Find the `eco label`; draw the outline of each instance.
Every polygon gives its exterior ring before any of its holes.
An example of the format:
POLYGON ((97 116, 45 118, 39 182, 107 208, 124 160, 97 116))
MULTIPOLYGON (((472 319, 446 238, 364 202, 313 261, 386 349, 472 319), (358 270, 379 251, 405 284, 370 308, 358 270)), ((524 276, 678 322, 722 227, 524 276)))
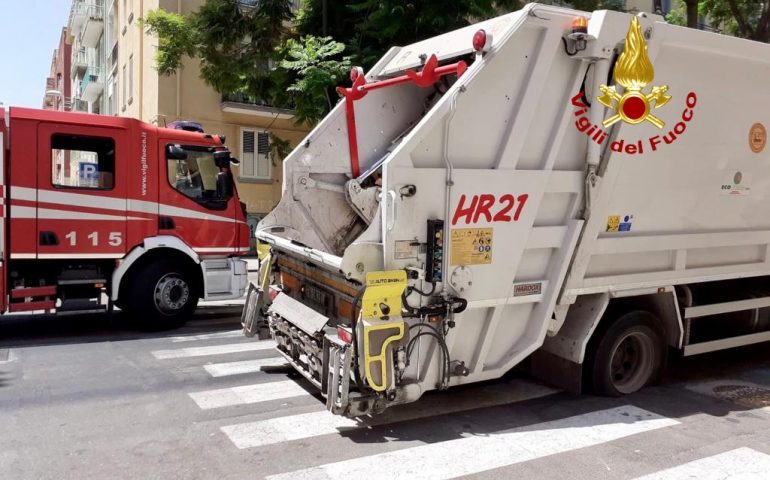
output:
POLYGON ((751 181, 751 175, 745 172, 738 171, 733 173, 727 178, 723 180, 720 190, 722 194, 734 196, 747 195, 750 193, 751 189, 750 185, 751 181))
POLYGON ((607 223, 606 232, 626 232, 631 231, 633 219, 633 215, 612 215, 607 217, 607 223))
POLYGON ((451 265, 464 265, 491 264, 492 260, 493 246, 493 228, 466 228, 464 229, 455 229, 451 230, 451 265))
POLYGON ((416 240, 404 240, 400 241, 395 241, 394 259, 410 259, 417 258, 418 254, 419 244, 416 240))

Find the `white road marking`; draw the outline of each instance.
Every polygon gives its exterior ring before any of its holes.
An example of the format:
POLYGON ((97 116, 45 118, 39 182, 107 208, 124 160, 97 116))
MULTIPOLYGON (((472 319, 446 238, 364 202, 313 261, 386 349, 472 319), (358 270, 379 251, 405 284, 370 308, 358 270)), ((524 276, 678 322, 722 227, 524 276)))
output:
MULTIPOLYGON (((314 412, 222 427, 221 429, 239 449, 250 448, 338 433, 342 430, 352 430, 364 426, 356 420, 333 414, 325 410, 314 412)), ((429 408, 413 405, 388 411, 365 425, 386 424, 469 410, 519 402, 554 394, 556 390, 536 383, 520 380, 515 380, 501 385, 491 385, 479 387, 474 396, 466 401, 456 398, 447 398, 445 405, 437 405, 431 401, 429 408)))
POLYGON ((267 350, 275 348, 275 343, 272 341, 254 341, 241 343, 201 347, 192 347, 177 349, 152 351, 152 354, 158 359, 169 359, 191 357, 205 356, 254 351, 267 350))
POLYGON ((770 455, 749 448, 744 447, 697 460, 641 477, 635 480, 681 480, 686 479, 709 480, 720 480, 728 478, 732 480, 757 480, 766 478, 770 471, 770 455))
POLYGON ((259 384, 241 386, 192 393, 188 394, 198 405, 202 409, 210 409, 245 404, 252 404, 301 396, 310 394, 296 382, 291 380, 259 384))
POLYGON ((204 340, 227 338, 238 338, 244 336, 243 332, 240 328, 239 330, 228 331, 209 334, 191 335, 170 337, 172 343, 185 342, 204 340))
POLYGON ((628 405, 620 407, 485 435, 462 438, 353 459, 266 477, 270 480, 291 480, 357 478, 392 480, 403 479, 446 479, 469 475, 582 448, 598 445, 633 435, 675 425, 680 422, 628 405))
POLYGON ((286 360, 282 357, 271 357, 262 359, 241 361, 204 365, 204 369, 213 377, 219 377, 242 374, 259 372, 265 367, 279 367, 287 364, 286 360))

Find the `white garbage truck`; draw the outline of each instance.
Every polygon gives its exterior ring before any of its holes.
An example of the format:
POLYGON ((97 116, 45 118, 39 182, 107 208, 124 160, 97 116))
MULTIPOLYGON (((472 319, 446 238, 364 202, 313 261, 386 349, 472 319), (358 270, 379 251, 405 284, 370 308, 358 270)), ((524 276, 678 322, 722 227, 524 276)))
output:
POLYGON ((284 161, 283 200, 259 223, 257 237, 272 250, 260 268, 259 285, 253 285, 242 317, 246 336, 274 337, 279 352, 324 394, 330 411, 349 416, 377 413, 390 406, 418 400, 424 392, 498 378, 527 359, 533 374, 565 389, 618 396, 632 393, 657 379, 670 352, 692 355, 770 340, 770 149, 766 145, 770 111, 770 45, 669 25, 661 16, 604 11, 586 12, 531 3, 518 11, 387 52, 368 72, 353 68, 349 85, 338 89, 343 99, 284 161))

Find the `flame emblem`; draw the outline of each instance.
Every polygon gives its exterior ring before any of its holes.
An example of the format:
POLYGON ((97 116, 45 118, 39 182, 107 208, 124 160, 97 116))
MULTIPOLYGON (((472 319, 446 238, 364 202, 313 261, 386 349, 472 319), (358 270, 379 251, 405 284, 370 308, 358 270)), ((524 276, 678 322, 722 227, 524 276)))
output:
POLYGON ((647 54, 647 48, 638 19, 634 17, 631 22, 625 41, 625 47, 616 64, 614 71, 615 82, 625 88, 623 95, 619 93, 614 86, 600 85, 602 95, 597 98, 599 102, 609 108, 618 112, 602 122, 606 128, 621 120, 630 124, 637 124, 648 121, 657 127, 662 129, 666 123, 651 113, 651 109, 658 109, 667 103, 672 97, 665 93, 669 90, 667 85, 653 86, 648 94, 644 94, 643 89, 654 80, 654 69, 647 54))

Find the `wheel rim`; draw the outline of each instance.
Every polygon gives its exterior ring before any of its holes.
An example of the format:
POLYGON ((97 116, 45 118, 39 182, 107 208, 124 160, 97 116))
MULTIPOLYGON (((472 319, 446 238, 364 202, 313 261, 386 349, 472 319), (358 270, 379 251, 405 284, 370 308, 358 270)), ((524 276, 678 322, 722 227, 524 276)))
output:
POLYGON ((157 283, 154 292, 155 307, 161 312, 167 314, 174 314, 181 310, 187 303, 190 297, 190 287, 184 279, 175 273, 170 273, 162 277, 157 283))
POLYGON ((644 332, 629 332, 616 343, 611 360, 610 374, 613 387, 622 394, 630 394, 642 388, 653 374, 655 362, 655 344, 653 339, 644 332))

